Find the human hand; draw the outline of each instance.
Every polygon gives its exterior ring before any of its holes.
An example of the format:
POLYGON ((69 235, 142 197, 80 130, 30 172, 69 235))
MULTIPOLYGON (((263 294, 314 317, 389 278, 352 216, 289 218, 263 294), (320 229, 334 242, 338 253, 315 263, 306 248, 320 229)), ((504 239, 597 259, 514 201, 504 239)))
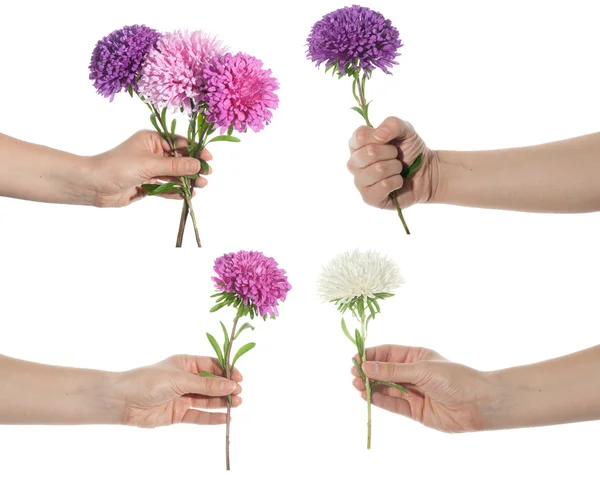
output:
POLYGON ((207 412, 200 409, 215 409, 227 407, 227 395, 232 395, 232 407, 238 407, 243 400, 238 396, 242 390, 239 384, 242 380, 241 374, 235 369, 232 375, 232 381, 223 378, 223 372, 217 360, 207 357, 184 355, 177 355, 151 366, 136 369, 118 374, 113 388, 118 405, 122 424, 148 428, 182 423, 203 424, 226 424, 226 414, 207 412), (208 371, 218 377, 202 377, 198 375, 202 371, 208 371))
MULTIPOLYGON (((174 177, 191 175, 201 172, 200 161, 189 157, 187 151, 187 141, 181 137, 176 139, 178 157, 169 156, 170 148, 168 144, 156 131, 140 131, 114 149, 91 158, 89 192, 94 196, 93 203, 99 207, 120 207, 128 205, 147 196, 147 192, 142 189, 140 185, 174 180, 174 177)), ((195 187, 202 188, 208 184, 206 178, 200 177, 195 180, 195 187)), ((166 193, 158 196, 173 199, 183 199, 178 193, 166 193)), ((210 161, 213 156, 205 148, 200 155, 203 160, 210 161)))
MULTIPOLYGON (((482 430, 490 427, 489 419, 498 399, 494 385, 488 380, 486 374, 465 366, 450 362, 432 350, 422 348, 391 345, 384 345, 366 349, 366 361, 361 365, 365 375, 372 380, 397 383, 405 387, 410 392, 406 394, 394 388, 381 385, 376 386, 372 395, 372 404, 384 409, 413 419, 427 426, 441 431, 453 433, 482 430)), ((355 378, 353 382, 354 387, 361 392, 362 398, 366 399, 365 386, 354 366, 351 371, 355 378)))
POLYGON ((349 143, 351 154, 347 167, 354 177, 355 185, 366 203, 379 208, 396 209, 388 194, 394 192, 398 198, 399 206, 404 209, 414 204, 432 200, 439 184, 439 160, 436 153, 429 149, 410 123, 390 116, 377 128, 362 126, 355 131, 349 143), (404 168, 413 163, 420 153, 423 153, 422 163, 418 171, 410 179, 404 180, 400 174, 404 168))

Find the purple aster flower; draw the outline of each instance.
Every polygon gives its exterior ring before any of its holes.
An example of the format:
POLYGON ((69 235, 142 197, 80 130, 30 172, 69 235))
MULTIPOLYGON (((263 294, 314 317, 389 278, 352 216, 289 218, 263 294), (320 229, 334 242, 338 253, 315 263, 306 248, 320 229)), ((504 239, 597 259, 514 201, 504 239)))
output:
POLYGON ((146 97, 149 102, 160 108, 167 106, 178 111, 182 106, 189 116, 197 108, 202 97, 204 82, 203 71, 204 65, 215 56, 222 55, 225 51, 220 41, 202 31, 176 31, 171 33, 164 34, 149 54, 146 62, 142 68, 139 84, 141 93, 146 97))
POLYGON ((285 270, 280 269, 276 261, 259 252, 249 251, 238 251, 240 252, 226 254, 216 259, 214 267, 217 276, 212 278, 215 283, 216 288, 223 292, 232 293, 242 300, 245 306, 255 306, 260 316, 278 316, 277 306, 279 301, 284 301, 291 286, 288 281, 285 270))
POLYGON ((314 25, 308 39, 308 58, 320 66, 323 62, 327 67, 338 64, 340 74, 346 74, 349 68, 363 69, 369 71, 379 68, 386 73, 390 73, 389 68, 396 64, 395 58, 399 55, 399 49, 402 45, 398 30, 383 15, 368 8, 356 5, 334 11, 326 15, 314 25))
POLYGON ((249 127, 256 132, 262 130, 272 117, 272 110, 278 107, 279 100, 274 91, 279 88, 279 83, 272 75, 271 70, 265 70, 261 61, 247 54, 239 53, 235 55, 227 54, 220 57, 214 57, 204 68, 206 94, 204 100, 207 105, 206 113, 208 122, 215 123, 223 133, 231 126, 239 132, 244 132, 249 127))
POLYGON ((93 51, 89 67, 90 73, 89 79, 94 81, 94 86, 99 94, 105 97, 109 97, 111 102, 116 94, 122 90, 126 90, 131 86, 137 90, 136 76, 146 55, 159 38, 161 33, 144 25, 131 25, 114 31, 97 43, 93 51))

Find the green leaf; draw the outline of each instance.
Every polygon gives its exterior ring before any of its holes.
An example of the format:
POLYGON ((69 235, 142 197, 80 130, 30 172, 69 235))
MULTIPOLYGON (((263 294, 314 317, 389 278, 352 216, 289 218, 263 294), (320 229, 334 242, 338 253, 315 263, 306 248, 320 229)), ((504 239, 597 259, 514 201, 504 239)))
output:
POLYGON ((353 356, 352 361, 354 366, 357 370, 359 374, 363 380, 364 381, 367 379, 366 376, 363 371, 361 366, 357 360, 353 356))
POLYGON ((190 179, 196 179, 200 177, 201 175, 198 173, 195 174, 186 176, 185 177, 185 178, 190 179))
POLYGON ((336 66, 336 63, 332 64, 331 64, 327 66, 326 65, 325 73, 326 73, 330 70, 336 66))
POLYGON ((211 139, 207 144, 214 142, 225 141, 237 143, 241 141, 239 138, 228 135, 221 135, 211 139))
POLYGON ((240 328, 234 337, 234 340, 238 338, 238 337, 244 330, 248 329, 255 330, 255 327, 249 323, 247 322, 240 327, 240 328))
POLYGON ((183 195, 183 190, 179 187, 179 183, 173 182, 168 182, 160 185, 156 184, 148 184, 142 185, 142 189, 149 192, 150 197, 156 195, 163 193, 172 193, 174 192, 183 195))
POLYGON ((221 365, 224 370, 226 369, 225 366, 224 357, 220 347, 213 335, 209 334, 211 333, 206 333, 208 339, 216 354, 219 361, 221 365))
POLYGON ((201 371, 200 373, 199 371, 199 376, 204 377, 209 377, 216 378, 217 376, 212 373, 208 371, 201 371))
POLYGON ((154 127, 159 134, 164 138, 164 134, 162 131, 159 127, 156 116, 155 114, 151 114, 150 117, 151 122, 154 127))
POLYGON ((162 111, 161 114, 161 119, 162 125, 164 129, 168 128, 166 117, 167 111, 167 107, 165 106, 162 111))
POLYGON ((210 173, 210 168, 209 163, 202 159, 200 159, 201 166, 202 172, 204 175, 208 175, 209 171, 210 173))
POLYGON ((356 346, 356 342, 355 341, 350 335, 347 329, 347 327, 344 318, 342 318, 341 323, 341 325, 343 332, 348 339, 356 346))
POLYGON ((407 179, 413 176, 418 171, 421 166, 423 157, 423 153, 420 153, 415 160, 409 167, 404 169, 401 174, 403 178, 407 179))
POLYGON ((221 302, 212 307, 210 310, 211 313, 215 312, 224 307, 227 305, 228 305, 229 301, 225 301, 221 302))
POLYGON ((173 119, 171 123, 171 136, 174 142, 175 138, 175 133, 177 121, 176 119, 173 119))
POLYGON ((228 129, 227 131, 227 135, 230 136, 232 135, 234 128, 232 124, 228 129))
POLYGON ((383 385, 395 388, 406 394, 409 394, 409 391, 407 390, 402 386, 395 383, 390 382, 374 381, 371 386, 371 390, 372 390, 378 385, 383 385))
POLYGON ((236 361, 243 355, 252 349, 256 346, 256 343, 252 342, 250 342, 239 349, 236 354, 231 365, 233 371, 236 361))
POLYGON ((130 84, 127 89, 130 96, 133 98, 133 88, 131 84, 130 84))
POLYGON ((364 118, 365 118, 365 116, 362 109, 358 107, 352 107, 351 109, 355 111, 359 114, 364 118))
POLYGON ((356 329, 355 332, 355 343, 358 350, 360 356, 363 357, 365 348, 364 347, 364 341, 358 329, 356 329))
POLYGON ((224 337, 223 354, 226 354, 228 350, 228 347, 230 342, 228 333, 226 328, 223 322, 220 322, 221 326, 223 331, 224 337))

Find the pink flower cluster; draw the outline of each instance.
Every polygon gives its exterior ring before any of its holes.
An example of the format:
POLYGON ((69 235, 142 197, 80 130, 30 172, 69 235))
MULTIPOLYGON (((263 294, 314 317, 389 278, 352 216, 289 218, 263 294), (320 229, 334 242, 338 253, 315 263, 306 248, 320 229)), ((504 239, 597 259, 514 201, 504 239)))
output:
POLYGON ((241 52, 235 55, 227 53, 221 42, 201 31, 176 31, 162 36, 148 54, 140 72, 139 90, 148 102, 159 108, 167 107, 177 111, 182 109, 190 116, 196 113, 205 113, 208 122, 212 123, 224 133, 231 127, 243 133, 248 127, 255 131, 263 130, 272 118, 272 109, 276 109, 279 101, 275 92, 280 86, 269 70, 264 69, 262 61, 241 52))
POLYGON ((240 252, 226 254, 220 257, 215 261, 214 270, 217 276, 212 278, 215 283, 216 288, 224 292, 233 293, 242 300, 245 306, 254 305, 257 309, 260 316, 278 316, 277 306, 280 301, 284 301, 291 287, 288 281, 285 270, 280 269, 274 258, 266 257, 263 253, 251 251, 238 251, 240 252))

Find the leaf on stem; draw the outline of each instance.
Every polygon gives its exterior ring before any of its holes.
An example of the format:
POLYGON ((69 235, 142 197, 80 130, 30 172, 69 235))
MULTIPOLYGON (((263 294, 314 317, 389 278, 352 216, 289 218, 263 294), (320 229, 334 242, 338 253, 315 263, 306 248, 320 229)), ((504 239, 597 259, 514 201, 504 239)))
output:
POLYGON ((204 175, 208 175, 210 171, 210 167, 207 161, 200 159, 201 166, 202 172, 204 175))
POLYGON ((378 385, 383 385, 391 387, 397 389, 406 394, 409 394, 409 391, 407 390, 402 386, 398 384, 390 382, 374 381, 371 385, 371 390, 372 390, 378 385))
POLYGON ((234 340, 238 338, 238 337, 244 330, 248 329, 255 330, 255 327, 249 323, 247 322, 240 327, 240 328, 234 337, 234 340))
POLYGON ((224 301, 217 304, 210 309, 210 313, 215 312, 229 304, 229 301, 224 301))
POLYGON ((364 341, 358 329, 356 329, 355 332, 355 340, 358 351, 361 358, 363 357, 365 352, 364 341))
POLYGON ((166 116, 167 112, 167 107, 165 106, 161 112, 161 116, 160 116, 163 128, 164 128, 166 132, 167 127, 168 128, 166 116))
POLYGON ((171 123, 171 136, 173 143, 175 143, 176 133, 175 133, 177 121, 176 119, 173 119, 171 123))
POLYGON ((422 163, 423 153, 420 153, 415 160, 410 166, 406 168, 402 171, 401 176, 406 179, 407 179, 413 176, 418 171, 421 166, 422 163))
POLYGON ((169 182, 162 184, 146 184, 142 185, 142 189, 144 189, 151 196, 157 195, 163 193, 178 193, 183 196, 184 194, 183 190, 180 188, 179 183, 173 182, 169 182))
POLYGON ((161 136, 161 137, 165 138, 164 134, 160 128, 159 128, 156 116, 155 114, 151 114, 150 117, 150 118, 152 124, 156 130, 161 136))
POLYGON ((365 118, 365 117, 364 113, 362 109, 358 107, 352 107, 351 109, 355 111, 359 114, 361 115, 361 117, 365 118))
POLYGON ((220 347, 214 336, 209 333, 206 333, 208 339, 215 352, 220 363, 223 369, 226 370, 225 366, 224 357, 220 347))
POLYGON ((133 99, 133 88, 131 84, 129 85, 127 90, 131 98, 132 97, 133 99))
POLYGON ((367 380, 366 376, 363 371, 361 366, 357 360, 353 357, 352 360, 354 366, 357 370, 363 381, 366 381, 367 380))
POLYGON ((237 360, 243 355, 252 349, 256 346, 256 343, 252 342, 249 343, 241 347, 237 352, 232 362, 231 367, 233 371, 233 369, 237 360))
POLYGON ((241 142, 242 141, 238 138, 230 135, 221 135, 213 138, 207 142, 207 146, 210 143, 222 141, 234 142, 235 143, 241 142))
POLYGON ((226 328, 223 322, 220 322, 221 326, 223 331, 224 337, 223 354, 226 354, 228 350, 229 344, 230 342, 228 333, 226 328))
POLYGON ((217 376, 212 373, 208 371, 201 371, 200 373, 199 371, 199 376, 204 377, 209 377, 216 378, 217 376))
POLYGON ((342 318, 341 322, 341 326, 344 333, 347 338, 356 346, 356 342, 351 336, 347 329, 347 327, 344 318, 342 318))

